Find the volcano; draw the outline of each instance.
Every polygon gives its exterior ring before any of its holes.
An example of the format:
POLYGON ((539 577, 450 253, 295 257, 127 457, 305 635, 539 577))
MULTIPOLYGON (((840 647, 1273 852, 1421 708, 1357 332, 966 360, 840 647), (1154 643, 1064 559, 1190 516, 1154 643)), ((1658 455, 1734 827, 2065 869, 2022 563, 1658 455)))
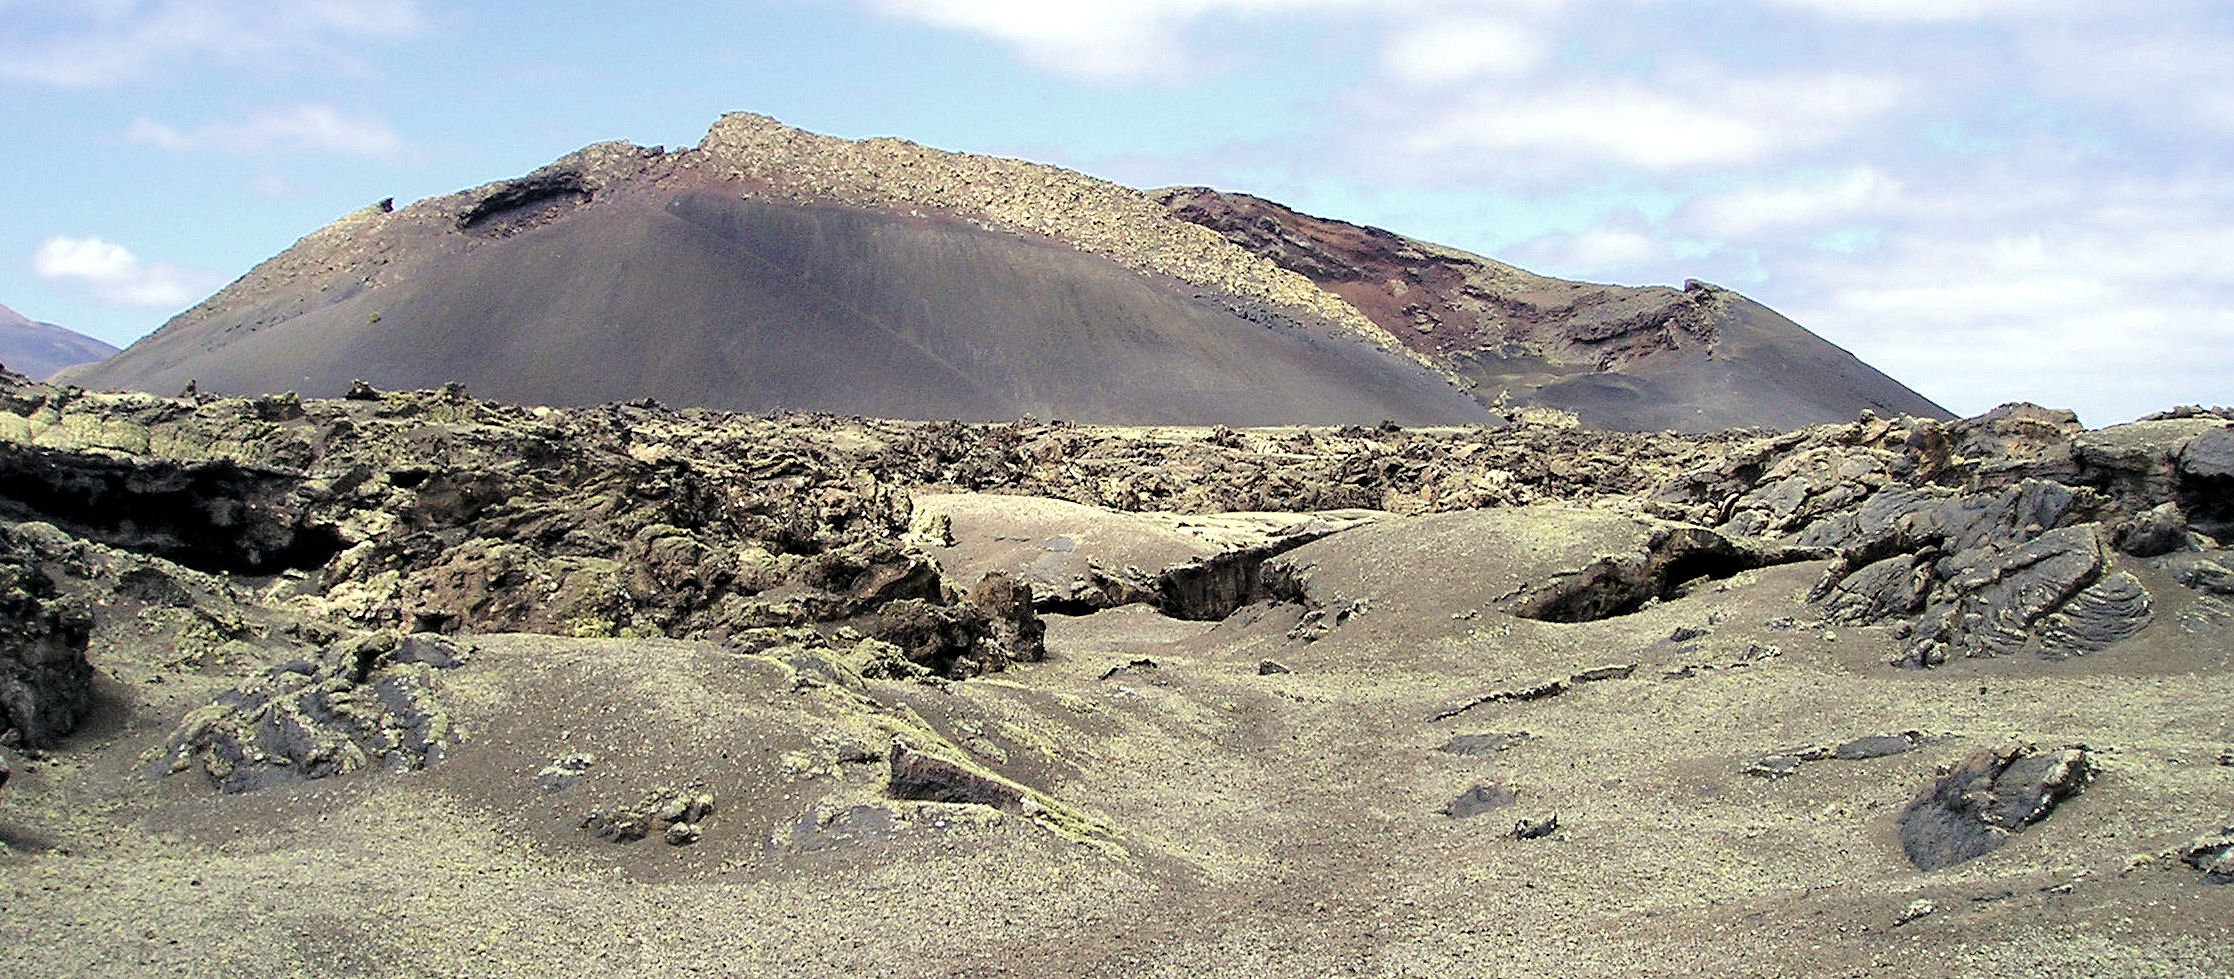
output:
POLYGON ((638 401, 758 412, 789 409, 892 418, 998 420, 1027 416, 1119 425, 1486 424, 1531 405, 1569 411, 1587 426, 1620 429, 1786 427, 1851 418, 1862 409, 1946 418, 1939 407, 1757 303, 1713 286, 1635 289, 1564 282, 1382 231, 1311 217, 1257 198, 1198 189, 1142 192, 1056 167, 931 149, 897 139, 846 140, 801 132, 759 115, 729 114, 687 150, 597 143, 525 176, 402 207, 382 201, 314 233, 114 358, 63 376, 82 387, 242 394, 342 395, 359 379, 389 390, 461 383, 478 396, 554 406, 638 401))

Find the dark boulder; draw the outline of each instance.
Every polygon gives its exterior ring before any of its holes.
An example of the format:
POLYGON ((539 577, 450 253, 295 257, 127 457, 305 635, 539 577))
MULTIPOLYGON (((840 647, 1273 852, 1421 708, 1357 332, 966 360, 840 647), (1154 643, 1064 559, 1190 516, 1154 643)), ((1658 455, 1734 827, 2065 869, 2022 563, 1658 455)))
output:
POLYGON ((1912 800, 1899 821, 1899 840, 1911 863, 1921 870, 1936 870, 1962 863, 2002 847, 2010 836, 2044 819, 2061 803, 2080 791, 2092 772, 2091 760, 2083 746, 2040 752, 2032 746, 2011 742, 1975 753, 1912 800))
POLYGON ((2179 852, 2181 861, 2204 875, 2203 879, 2206 884, 2219 885, 2234 884, 2234 827, 2227 827, 2216 834, 2193 841, 2179 852))
POLYGON ((2206 432, 2188 441, 2180 450, 2178 464, 2180 472, 2187 477, 2201 479, 2234 479, 2234 426, 2206 432))
POLYGON ((2186 549, 2191 545, 2188 521, 2176 503, 2164 503, 2136 516, 2118 532, 2118 546, 2121 551, 2137 557, 2154 557, 2186 549))

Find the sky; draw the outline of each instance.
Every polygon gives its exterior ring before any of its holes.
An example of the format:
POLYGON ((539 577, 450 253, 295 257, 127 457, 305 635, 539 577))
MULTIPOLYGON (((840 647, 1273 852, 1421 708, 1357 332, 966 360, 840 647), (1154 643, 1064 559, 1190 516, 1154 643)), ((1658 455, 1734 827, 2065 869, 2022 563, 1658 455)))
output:
POLYGON ((933 147, 1050 162, 1137 187, 1210 185, 1468 250, 1546 274, 1624 284, 1718 283, 1762 301, 1961 415, 2020 400, 2073 409, 2095 426, 2186 403, 2234 404, 2234 6, 2219 0, 1723 0, 743 0, 496 3, 455 0, 0 0, 0 304, 122 345, 333 219, 385 197, 404 203, 518 175, 596 140, 688 147, 726 110, 760 111, 799 128, 846 137, 899 136, 933 147))

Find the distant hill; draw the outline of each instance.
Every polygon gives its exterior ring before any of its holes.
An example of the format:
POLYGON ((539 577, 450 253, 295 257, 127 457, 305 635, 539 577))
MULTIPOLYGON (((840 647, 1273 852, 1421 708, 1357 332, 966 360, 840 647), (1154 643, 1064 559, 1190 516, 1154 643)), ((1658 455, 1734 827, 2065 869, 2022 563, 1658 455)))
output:
POLYGON ((53 324, 34 321, 4 306, 0 306, 0 365, 36 380, 44 380, 66 367, 100 361, 118 352, 118 348, 99 340, 53 324))
POLYGON ((174 392, 191 379, 209 393, 340 395, 356 377, 383 388, 429 387, 456 380, 483 397, 556 405, 638 400, 755 411, 785 408, 901 418, 1009 419, 1024 415, 1113 424, 1465 424, 1497 421, 1499 407, 1545 404, 1608 428, 1782 426, 1846 419, 1865 408, 1945 417, 1938 407, 1759 305, 1720 289, 1624 289, 1548 280, 1460 252, 1306 215, 1254 198, 1196 190, 1149 194, 1050 166, 934 150, 892 138, 852 141, 799 132, 761 116, 730 114, 696 147, 670 152, 611 142, 588 147, 526 176, 394 209, 384 201, 318 231, 111 360, 64 376, 71 384, 174 392))

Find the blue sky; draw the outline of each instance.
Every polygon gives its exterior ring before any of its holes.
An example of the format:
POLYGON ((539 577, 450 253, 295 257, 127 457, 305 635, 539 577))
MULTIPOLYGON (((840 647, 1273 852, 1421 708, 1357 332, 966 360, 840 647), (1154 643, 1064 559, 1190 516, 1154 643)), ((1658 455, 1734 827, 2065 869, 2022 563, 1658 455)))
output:
POLYGON ((2016 399, 2074 408, 2095 425, 2182 403, 2234 401, 2234 7, 2201 0, 2108 4, 2059 0, 1118 0, 797 0, 503 4, 416 0, 0 0, 0 304, 122 344, 335 217, 386 196, 405 202, 516 175, 597 139, 688 146, 725 110, 752 110, 835 136, 896 135, 941 148, 1027 157, 1142 187, 1206 183, 1468 249, 1550 274, 1629 284, 1713 280, 1764 301, 1962 414, 2016 399))

